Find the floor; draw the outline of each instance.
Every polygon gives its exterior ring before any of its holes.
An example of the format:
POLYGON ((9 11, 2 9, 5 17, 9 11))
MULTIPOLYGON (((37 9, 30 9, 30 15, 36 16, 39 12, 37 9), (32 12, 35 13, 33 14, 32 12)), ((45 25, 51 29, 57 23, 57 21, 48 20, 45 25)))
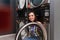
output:
POLYGON ((15 40, 15 34, 10 34, 6 35, 0 36, 0 40, 15 40))

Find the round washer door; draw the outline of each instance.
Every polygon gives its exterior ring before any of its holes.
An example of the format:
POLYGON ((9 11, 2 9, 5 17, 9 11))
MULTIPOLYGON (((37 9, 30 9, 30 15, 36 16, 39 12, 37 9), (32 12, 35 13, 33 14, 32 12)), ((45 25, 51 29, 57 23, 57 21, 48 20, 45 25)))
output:
POLYGON ((19 9, 23 9, 25 4, 25 0, 19 0, 19 4, 18 7, 19 9))
MULTIPOLYGON (((45 28, 42 24, 39 24, 35 22, 30 22, 32 23, 29 23, 23 26, 18 32, 16 36, 16 40, 20 40, 22 39, 18 39, 22 37, 19 37, 21 33, 24 29, 30 25, 37 25, 42 29, 43 35, 44 38, 42 39, 47 40, 47 32, 45 28)), ((35 40, 37 39, 34 39, 38 37, 31 38, 27 37, 28 38, 22 40, 27 40, 29 39, 30 40, 35 40)), ((39 38, 39 40, 40 40, 40 39, 39 38)))
POLYGON ((42 3, 43 5, 44 0, 29 0, 29 3, 31 7, 32 8, 40 6, 42 3))

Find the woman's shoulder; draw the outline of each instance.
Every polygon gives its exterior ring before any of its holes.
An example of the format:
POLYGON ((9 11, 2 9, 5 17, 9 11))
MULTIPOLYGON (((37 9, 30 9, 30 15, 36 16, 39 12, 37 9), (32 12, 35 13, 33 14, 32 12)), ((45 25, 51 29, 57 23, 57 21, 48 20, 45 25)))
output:
POLYGON ((38 20, 37 23, 41 24, 40 20, 39 22, 38 20))

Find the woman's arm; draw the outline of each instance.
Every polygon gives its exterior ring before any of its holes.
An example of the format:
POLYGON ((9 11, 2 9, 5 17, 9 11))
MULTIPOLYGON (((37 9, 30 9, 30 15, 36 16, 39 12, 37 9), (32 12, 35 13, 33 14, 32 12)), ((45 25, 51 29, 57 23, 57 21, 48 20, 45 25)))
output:
POLYGON ((17 23, 19 24, 20 23, 17 19, 16 22, 17 23))
POLYGON ((37 23, 42 24, 46 29, 47 25, 45 21, 43 24, 41 22, 37 21, 37 23))

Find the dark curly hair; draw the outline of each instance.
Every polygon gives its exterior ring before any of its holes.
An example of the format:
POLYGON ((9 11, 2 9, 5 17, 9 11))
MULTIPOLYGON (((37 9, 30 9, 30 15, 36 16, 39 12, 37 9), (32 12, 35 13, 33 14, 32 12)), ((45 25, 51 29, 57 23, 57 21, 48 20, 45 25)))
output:
POLYGON ((32 11, 34 13, 35 17, 34 23, 35 22, 37 21, 37 16, 35 12, 36 11, 30 10, 29 10, 27 15, 28 21, 28 22, 32 22, 29 20, 29 15, 32 11))

